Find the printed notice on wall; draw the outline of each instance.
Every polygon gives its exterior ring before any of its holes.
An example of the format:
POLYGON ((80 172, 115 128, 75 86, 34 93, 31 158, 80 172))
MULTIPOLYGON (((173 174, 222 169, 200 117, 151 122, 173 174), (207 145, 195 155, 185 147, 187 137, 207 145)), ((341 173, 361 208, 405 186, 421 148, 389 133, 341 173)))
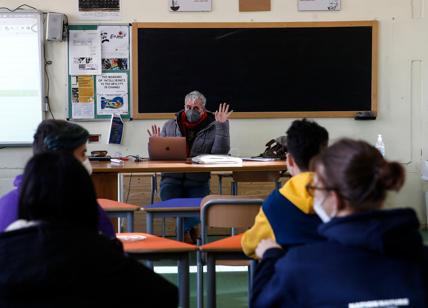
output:
POLYGON ((212 0, 168 0, 169 2, 169 10, 174 12, 187 11, 211 11, 212 9, 212 0))
POLYGON ((69 30, 69 71, 70 75, 96 75, 101 74, 101 47, 100 32, 97 30, 69 30))
POLYGON ((96 77, 97 99, 97 114, 101 115, 118 114, 128 114, 128 75, 125 73, 104 73, 96 77))
POLYGON ((82 19, 101 20, 105 20, 120 19, 120 0, 78 0, 78 10, 79 14, 77 15, 82 19))
POLYGON ((301 11, 339 11, 341 8, 341 0, 298 0, 298 10, 301 11))
POLYGON ((100 31, 101 41, 102 69, 104 70, 125 71, 129 69, 129 26, 99 26, 98 29, 100 31))
POLYGON ((92 76, 71 76, 71 98, 72 102, 71 106, 72 110, 72 118, 79 119, 94 119, 94 81, 92 76))

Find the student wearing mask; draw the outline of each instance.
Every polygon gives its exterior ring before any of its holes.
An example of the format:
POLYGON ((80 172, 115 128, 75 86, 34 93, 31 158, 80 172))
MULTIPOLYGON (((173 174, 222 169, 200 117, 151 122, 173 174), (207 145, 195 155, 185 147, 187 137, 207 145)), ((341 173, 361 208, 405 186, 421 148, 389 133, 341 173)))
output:
MULTIPOLYGON (((92 168, 86 153, 86 145, 89 135, 88 131, 79 125, 62 120, 55 120, 49 119, 41 122, 37 128, 34 137, 32 148, 34 154, 49 152, 64 152, 71 153, 77 160, 81 162, 90 175, 92 172, 92 168)), ((22 180, 22 175, 18 175, 14 181, 14 189, 0 198, 0 232, 4 231, 7 226, 16 220, 18 208, 18 199, 19 191, 22 180)), ((99 220, 99 229, 106 237, 115 238, 115 233, 112 224, 103 210, 98 206, 99 220)))
POLYGON ((0 307, 123 307, 139 305, 148 307, 155 303, 160 307, 177 307, 177 291, 176 287, 135 260, 125 256, 121 242, 115 239, 110 239, 98 233, 98 206, 92 182, 88 172, 74 156, 66 152, 47 152, 34 155, 25 168, 20 189, 18 212, 18 219, 10 225, 0 236, 0 266, 2 270, 0 277, 0 307))
POLYGON ((255 250, 260 241, 264 239, 272 239, 279 243, 284 249, 317 241, 321 239, 317 232, 317 228, 321 222, 313 210, 313 197, 306 191, 306 185, 312 181, 313 173, 309 171, 309 161, 328 145, 328 133, 326 129, 315 122, 304 119, 294 121, 287 131, 286 141, 287 147, 287 169, 292 176, 282 188, 274 190, 265 200, 252 228, 246 231, 243 235, 241 242, 244 254, 256 259, 255 250))
MULTIPOLYGON (((204 95, 197 91, 192 91, 185 96, 184 105, 184 109, 178 112, 175 119, 171 119, 164 124, 162 130, 154 124, 148 132, 150 136, 156 136, 171 137, 182 136, 186 137, 187 148, 189 157, 193 157, 201 154, 228 154, 230 147, 229 124, 228 120, 232 112, 226 103, 220 104, 219 109, 215 113, 211 112, 206 109, 206 99, 204 95)), ((162 200, 166 200, 176 198, 193 198, 204 197, 209 194, 210 190, 209 183, 210 173, 162 173, 160 187, 160 196, 162 200)), ((186 218, 184 221, 184 228, 186 232, 190 232, 194 238, 195 235, 193 227, 200 222, 197 218, 186 218)))
POLYGON ((382 210, 388 189, 399 191, 404 182, 404 169, 398 162, 387 162, 374 147, 363 141, 343 139, 328 148, 314 160, 313 165, 316 173, 313 183, 308 186, 308 191, 314 194, 314 209, 324 223, 317 230, 327 240, 291 249, 285 256, 283 251, 278 244, 271 240, 261 241, 255 252, 262 260, 256 271, 252 299, 252 307, 427 307, 428 254, 419 232, 419 223, 414 210, 407 208, 382 210))

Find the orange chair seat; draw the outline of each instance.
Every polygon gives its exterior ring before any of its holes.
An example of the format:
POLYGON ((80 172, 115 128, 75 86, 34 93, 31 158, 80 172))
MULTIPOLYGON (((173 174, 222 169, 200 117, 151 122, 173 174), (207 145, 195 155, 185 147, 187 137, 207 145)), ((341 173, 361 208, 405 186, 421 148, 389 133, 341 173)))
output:
POLYGON ((209 251, 217 252, 215 251, 226 252, 242 252, 241 242, 242 234, 240 234, 233 236, 229 237, 200 246, 199 250, 206 252, 211 252, 209 251))
POLYGON ((141 208, 138 206, 129 204, 116 201, 108 199, 97 199, 98 203, 103 210, 107 212, 122 211, 137 211, 141 208))
POLYGON ((121 233, 117 235, 120 240, 121 235, 122 236, 141 235, 146 237, 146 239, 137 241, 133 241, 121 240, 122 244, 123 242, 125 252, 130 253, 163 253, 186 252, 197 251, 197 246, 181 242, 160 237, 151 234, 145 233, 121 233))

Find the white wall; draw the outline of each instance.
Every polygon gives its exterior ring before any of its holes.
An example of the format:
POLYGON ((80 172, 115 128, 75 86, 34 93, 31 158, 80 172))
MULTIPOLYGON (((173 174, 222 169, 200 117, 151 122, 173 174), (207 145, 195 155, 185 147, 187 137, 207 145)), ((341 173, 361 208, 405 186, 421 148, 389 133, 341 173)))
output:
MULTIPOLYGON (((209 13, 172 13, 168 11, 167 0, 122 0, 121 20, 112 22, 151 22, 255 22, 355 20, 376 20, 380 21, 379 42, 379 74, 378 103, 379 115, 377 121, 355 121, 351 119, 314 119, 328 129, 333 140, 343 136, 364 139, 374 144, 378 133, 383 133, 387 158, 398 160, 406 166, 407 180, 404 189, 398 194, 391 194, 386 206, 411 206, 417 211, 423 223, 426 223, 423 194, 425 188, 420 179, 420 160, 428 158, 428 120, 425 119, 428 114, 428 103, 424 95, 424 89, 428 89, 427 79, 428 73, 424 61, 428 55, 427 20, 428 9, 425 0, 342 0, 342 10, 338 12, 297 12, 297 0, 272 0, 272 12, 239 13, 238 8, 238 0, 213 0, 213 10, 209 13)), ((262 151, 267 140, 283 134, 293 119, 256 120, 231 120, 231 135, 232 153, 242 155, 257 154, 262 151)), ((54 62, 49 68, 51 83, 51 100, 55 118, 65 118, 67 101, 67 43, 49 43, 47 45, 47 58, 54 62)), ((133 121, 126 123, 124 143, 120 146, 108 146, 104 144, 90 145, 89 150, 103 149, 124 154, 146 154, 147 135, 146 130, 153 121, 133 121)), ((14 175, 20 173, 31 152, 30 149, 0 149, 0 194, 10 190, 14 175)), ((25 3, 42 10, 66 13, 70 23, 89 23, 79 19, 77 9, 77 0, 60 1, 56 0, 26 0, 25 3)), ((91 133, 101 133, 105 142, 108 129, 108 122, 81 122, 91 133)), ((24 2, 12 0, 1 0, 1 6, 14 8, 24 2)), ((160 126, 164 121, 156 121, 160 126)))

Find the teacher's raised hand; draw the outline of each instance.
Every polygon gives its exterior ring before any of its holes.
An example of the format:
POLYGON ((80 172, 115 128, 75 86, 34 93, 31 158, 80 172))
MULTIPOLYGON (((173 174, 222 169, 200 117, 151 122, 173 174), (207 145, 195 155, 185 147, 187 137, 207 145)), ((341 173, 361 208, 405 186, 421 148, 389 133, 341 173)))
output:
POLYGON ((148 129, 147 131, 150 137, 160 137, 160 131, 161 131, 160 127, 156 125, 152 125, 151 127, 151 131, 148 129))
POLYGON ((215 111, 215 120, 218 122, 223 123, 227 121, 232 113, 233 113, 233 110, 229 111, 229 105, 226 103, 220 103, 219 107, 217 111, 215 111))

